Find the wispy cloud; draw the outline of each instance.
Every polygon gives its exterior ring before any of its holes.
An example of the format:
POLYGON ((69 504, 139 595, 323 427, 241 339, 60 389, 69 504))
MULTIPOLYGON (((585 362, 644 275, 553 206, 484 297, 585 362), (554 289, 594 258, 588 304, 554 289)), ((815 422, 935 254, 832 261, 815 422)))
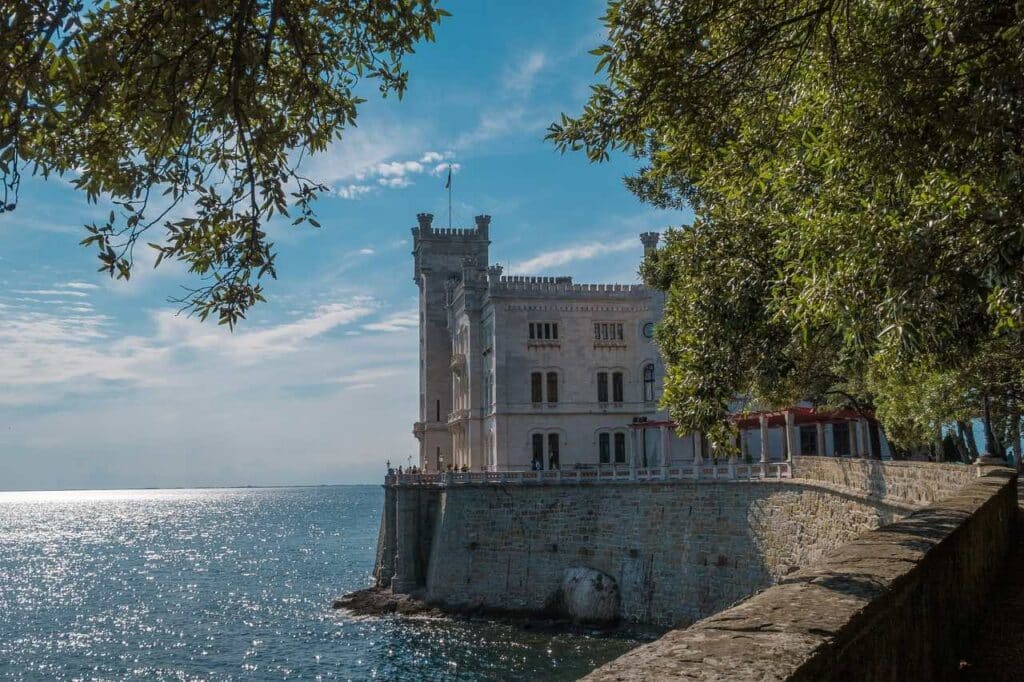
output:
POLYGON ((74 281, 63 284, 63 287, 71 289, 86 290, 92 290, 99 289, 99 286, 95 284, 74 281))
POLYGON ((590 260, 605 255, 638 249, 638 240, 634 236, 614 242, 592 242, 569 247, 561 248, 545 252, 523 261, 511 264, 509 268, 509 274, 536 274, 575 262, 590 260))
POLYGON ((536 77, 547 65, 549 61, 545 52, 538 50, 529 53, 508 68, 503 79, 504 87, 522 93, 532 90, 536 77))
POLYGON ((410 310, 392 314, 379 321, 362 325, 363 330, 375 332, 404 332, 418 327, 418 322, 419 316, 417 310, 410 310))
POLYGON ((336 189, 335 192, 338 196, 344 199, 357 199, 376 190, 373 186, 369 185, 353 184, 349 184, 336 189))
POLYGON ((22 294, 36 296, 59 296, 82 297, 86 297, 88 294, 78 291, 72 291, 60 289, 33 289, 29 290, 21 289, 16 289, 11 292, 22 294))

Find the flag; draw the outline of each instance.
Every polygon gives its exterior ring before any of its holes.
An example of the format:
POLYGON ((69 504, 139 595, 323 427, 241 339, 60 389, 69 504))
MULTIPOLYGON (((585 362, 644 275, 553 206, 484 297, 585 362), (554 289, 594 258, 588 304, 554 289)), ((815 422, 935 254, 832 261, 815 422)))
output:
POLYGON ((450 189, 451 185, 452 175, 451 165, 449 163, 448 168, 447 178, 445 186, 446 189, 450 189))

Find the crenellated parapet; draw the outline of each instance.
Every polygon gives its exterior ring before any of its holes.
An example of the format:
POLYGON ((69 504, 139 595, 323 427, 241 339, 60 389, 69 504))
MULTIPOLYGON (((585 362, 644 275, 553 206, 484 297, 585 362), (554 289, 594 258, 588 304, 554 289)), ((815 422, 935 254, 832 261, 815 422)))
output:
POLYGON ((546 296, 592 298, 642 298, 650 295, 650 290, 643 285, 625 284, 595 284, 573 283, 572 277, 518 276, 501 276, 496 278, 492 277, 489 283, 489 293, 492 297, 499 296, 546 296))

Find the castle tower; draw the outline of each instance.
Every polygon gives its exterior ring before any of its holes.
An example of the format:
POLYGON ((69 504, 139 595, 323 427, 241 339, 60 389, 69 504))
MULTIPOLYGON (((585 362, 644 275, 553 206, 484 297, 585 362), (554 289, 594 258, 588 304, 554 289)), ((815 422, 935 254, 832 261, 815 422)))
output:
POLYGON ((420 338, 420 419, 414 426, 414 434, 419 441, 420 449, 419 465, 426 471, 435 471, 452 462, 452 441, 448 429, 448 416, 452 409, 453 386, 451 369, 452 345, 448 323, 447 296, 452 285, 462 280, 467 258, 484 268, 488 265, 489 230, 490 216, 476 216, 476 228, 433 228, 431 214, 417 214, 418 227, 412 228, 414 265, 414 280, 419 288, 420 338))

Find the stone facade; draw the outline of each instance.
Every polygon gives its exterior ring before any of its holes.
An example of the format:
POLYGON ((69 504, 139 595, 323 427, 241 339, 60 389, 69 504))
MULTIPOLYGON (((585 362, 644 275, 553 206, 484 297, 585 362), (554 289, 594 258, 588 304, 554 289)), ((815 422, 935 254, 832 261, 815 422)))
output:
MULTIPOLYGON (((695 449, 706 447, 699 437, 649 430, 644 435, 629 427, 637 419, 663 420, 666 415, 658 407, 664 369, 652 337, 654 324, 661 316, 664 294, 641 285, 577 284, 569 276, 545 277, 502 275, 502 268, 489 262, 490 216, 478 216, 473 229, 435 229, 430 214, 419 214, 419 226, 413 229, 414 279, 420 291, 420 416, 413 429, 420 443, 419 467, 428 472, 447 468, 506 471, 593 466, 692 461, 695 449)), ((658 233, 640 235, 645 250, 656 248, 658 233)))

